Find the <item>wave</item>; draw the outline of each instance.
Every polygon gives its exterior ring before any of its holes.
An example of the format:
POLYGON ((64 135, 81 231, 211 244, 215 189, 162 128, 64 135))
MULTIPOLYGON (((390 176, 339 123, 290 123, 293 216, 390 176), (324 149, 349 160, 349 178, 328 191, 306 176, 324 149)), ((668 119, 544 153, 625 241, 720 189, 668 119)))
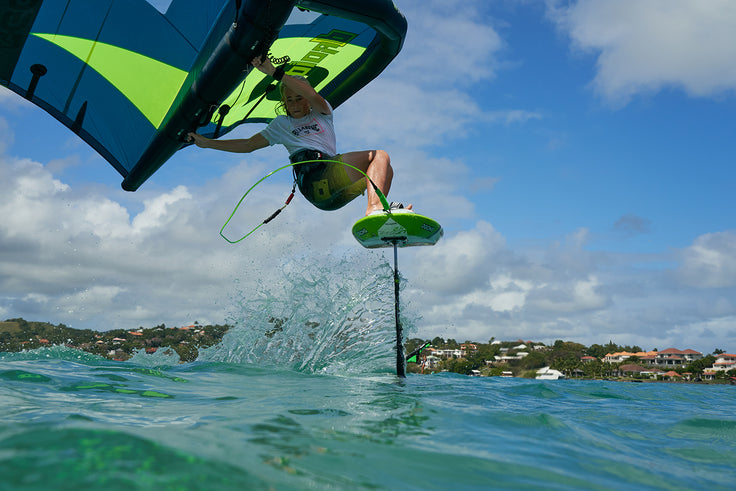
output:
POLYGON ((228 323, 234 325, 218 345, 200 351, 198 361, 213 361, 229 363, 249 363, 265 366, 286 367, 296 371, 314 373, 353 373, 390 372, 395 365, 395 328, 392 268, 382 255, 379 264, 363 264, 365 256, 353 256, 338 258, 327 256, 318 262, 313 256, 306 258, 299 257, 286 260, 274 271, 257 282, 254 289, 237 291, 233 298, 234 310, 228 323))

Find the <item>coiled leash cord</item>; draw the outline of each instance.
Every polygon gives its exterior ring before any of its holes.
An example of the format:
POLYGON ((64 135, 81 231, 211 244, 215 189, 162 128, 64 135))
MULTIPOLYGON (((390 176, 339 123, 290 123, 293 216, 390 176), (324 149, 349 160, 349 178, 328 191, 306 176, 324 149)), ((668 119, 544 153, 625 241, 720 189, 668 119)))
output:
POLYGON ((296 189, 296 181, 295 181, 290 194, 286 200, 284 205, 255 227, 249 232, 237 240, 232 240, 224 235, 224 230, 227 226, 245 199, 252 190, 263 181, 274 174, 284 169, 301 164, 313 162, 319 162, 338 163, 356 170, 368 179, 374 190, 378 196, 385 211, 390 211, 390 206, 385 196, 365 172, 354 166, 341 161, 321 159, 319 160, 306 160, 285 165, 267 174, 250 187, 243 195, 240 199, 232 212, 220 230, 219 235, 229 243, 234 244, 241 242, 261 227, 276 218, 281 212, 293 199, 296 189))

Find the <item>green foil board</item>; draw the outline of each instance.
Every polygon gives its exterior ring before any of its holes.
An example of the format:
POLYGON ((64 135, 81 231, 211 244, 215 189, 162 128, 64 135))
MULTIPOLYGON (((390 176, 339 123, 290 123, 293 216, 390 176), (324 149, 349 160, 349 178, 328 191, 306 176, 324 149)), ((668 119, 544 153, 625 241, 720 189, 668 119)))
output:
POLYGON ((428 217, 406 210, 401 209, 385 212, 375 213, 360 219, 353 225, 352 232, 360 244, 367 248, 391 247, 395 244, 400 247, 417 246, 427 246, 436 244, 443 234, 442 228, 438 222, 428 217))

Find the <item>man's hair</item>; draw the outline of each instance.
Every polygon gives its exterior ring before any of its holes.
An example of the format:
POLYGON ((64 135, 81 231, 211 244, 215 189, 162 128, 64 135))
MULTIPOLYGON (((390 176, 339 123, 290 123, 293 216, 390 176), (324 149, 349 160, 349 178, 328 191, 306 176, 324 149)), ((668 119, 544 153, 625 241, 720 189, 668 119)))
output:
MULTIPOLYGON (((278 85, 279 92, 280 96, 280 100, 275 109, 277 114, 281 114, 282 112, 288 116, 290 116, 286 107, 285 98, 285 90, 286 86, 283 84, 283 80, 278 85)), ((292 77, 305 81, 309 84, 309 82, 307 78, 303 76, 299 75, 293 75, 292 77)))

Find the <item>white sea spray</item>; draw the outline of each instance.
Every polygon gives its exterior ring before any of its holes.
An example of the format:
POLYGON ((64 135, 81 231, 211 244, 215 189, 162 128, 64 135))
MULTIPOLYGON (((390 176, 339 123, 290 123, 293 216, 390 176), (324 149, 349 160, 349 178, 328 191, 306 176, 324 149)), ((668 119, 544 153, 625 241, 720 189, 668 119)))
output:
MULTIPOLYGON (((311 373, 359 373, 392 371, 395 361, 395 332, 393 267, 381 253, 367 254, 362 251, 339 258, 322 255, 288 257, 273 271, 259 271, 255 286, 237 287, 233 295, 229 324, 234 325, 217 346, 201 350, 198 360, 278 366, 311 373)), ((402 323, 411 325, 406 316, 402 316, 402 323)))

